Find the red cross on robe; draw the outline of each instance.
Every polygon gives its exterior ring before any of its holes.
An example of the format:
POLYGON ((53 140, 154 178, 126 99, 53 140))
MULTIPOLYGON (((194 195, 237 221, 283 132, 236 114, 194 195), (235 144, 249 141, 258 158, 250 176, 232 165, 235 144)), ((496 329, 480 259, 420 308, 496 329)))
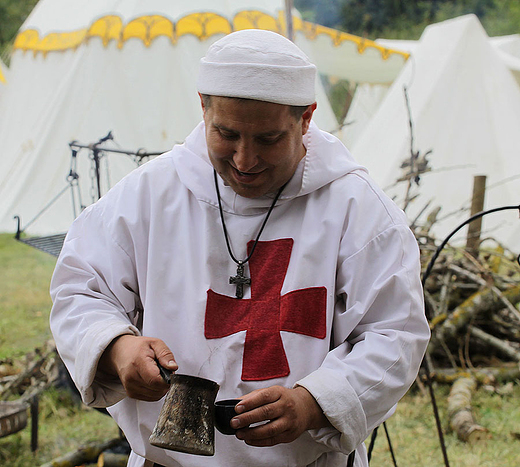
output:
MULTIPOLYGON (((282 331, 297 333, 321 339, 326 338, 326 299, 327 291, 325 287, 314 287, 290 291, 282 296, 281 291, 289 264, 293 243, 293 239, 281 239, 272 241, 258 242, 249 264, 251 279, 251 299, 239 299, 219 294, 209 289, 207 293, 207 302, 205 320, 205 338, 210 339, 222 338, 244 330, 246 334, 243 358, 242 380, 264 380, 287 376, 290 370, 280 333, 282 331)), ((248 253, 253 244, 252 240, 248 245, 248 253)))

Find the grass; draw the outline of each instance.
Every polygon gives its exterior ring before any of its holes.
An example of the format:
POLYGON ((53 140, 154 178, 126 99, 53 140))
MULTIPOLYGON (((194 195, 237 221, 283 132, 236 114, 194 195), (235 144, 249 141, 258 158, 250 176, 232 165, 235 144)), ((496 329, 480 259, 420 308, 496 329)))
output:
MULTIPOLYGON (((516 436, 520 431, 520 386, 516 383, 511 394, 503 395, 488 392, 481 388, 475 394, 472 402, 476 422, 489 430, 486 440, 473 445, 459 441, 454 433, 449 432, 445 417, 447 397, 450 389, 446 386, 436 387, 435 392, 440 412, 450 465, 457 467, 477 467, 518 466, 520 457, 520 441, 516 436)), ((429 396, 424 396, 416 390, 411 390, 398 405, 397 412, 386 422, 398 466, 414 466, 441 467, 445 465, 443 460, 429 396)), ((372 456, 371 467, 380 467, 393 465, 384 430, 380 428, 372 456)))
MULTIPOLYGON (((16 241, 11 234, 0 234, 0 360, 23 355, 41 346, 52 337, 48 325, 51 302, 48 291, 50 280, 55 264, 55 258, 16 241)), ((82 406, 67 390, 54 388, 43 392, 39 402, 39 448, 34 455, 30 449, 31 442, 30 419, 27 427, 19 432, 0 439, 0 465, 4 467, 24 467, 40 465, 76 449, 82 444, 104 441, 118 436, 118 428, 111 418, 96 411, 82 406)))
POLYGON ((26 428, 14 434, 0 439, 0 464, 4 467, 19 467, 38 466, 43 464, 72 451, 76 451, 80 446, 93 442, 102 442, 119 436, 119 431, 114 421, 109 417, 89 408, 83 406, 66 391, 52 388, 43 393, 39 401, 38 450, 34 453, 30 452, 31 440, 30 418, 26 428))
MULTIPOLYGON (((15 241, 12 235, 0 233, 0 359, 22 355, 40 346, 51 337, 48 325, 48 319, 51 303, 48 293, 50 279, 55 263, 55 258, 15 241)), ((30 427, 0 440, 0 465, 4 467, 23 467, 40 465, 73 450, 86 443, 104 441, 118 436, 118 429, 110 418, 94 410, 83 407, 64 390, 52 389, 45 392, 40 399, 39 424, 39 449, 34 455, 30 450, 30 427)), ((520 385, 515 384, 510 395, 500 395, 479 389, 474 396, 474 411, 477 422, 489 430, 488 440, 473 446, 460 442, 453 433, 447 433, 445 420, 446 400, 449 388, 445 386, 435 388, 443 423, 450 465, 458 467, 518 466, 520 457, 520 441, 517 436, 520 431, 520 385)), ((416 389, 409 392, 399 404, 395 415, 387 421, 387 425, 398 465, 402 467, 418 466, 435 467, 444 465, 429 399, 416 389)), ((384 431, 380 428, 370 467, 393 466, 384 431)))
POLYGON ((20 353, 25 354, 52 337, 48 325, 48 320, 51 304, 51 300, 48 292, 51 275, 56 261, 52 256, 36 250, 15 240, 13 235, 5 234, 0 234, 0 359, 20 353))

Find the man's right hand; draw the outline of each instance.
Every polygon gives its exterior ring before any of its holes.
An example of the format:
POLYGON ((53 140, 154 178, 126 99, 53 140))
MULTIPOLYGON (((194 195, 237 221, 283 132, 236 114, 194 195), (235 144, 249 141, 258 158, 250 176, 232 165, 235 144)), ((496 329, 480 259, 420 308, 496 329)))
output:
POLYGON ((161 376, 155 360, 159 361, 162 366, 171 371, 176 371, 178 367, 171 351, 162 340, 154 338, 129 335, 121 335, 110 344, 102 355, 99 364, 98 369, 107 374, 118 377, 123 385, 128 397, 145 401, 156 401, 163 397, 170 387, 161 376))

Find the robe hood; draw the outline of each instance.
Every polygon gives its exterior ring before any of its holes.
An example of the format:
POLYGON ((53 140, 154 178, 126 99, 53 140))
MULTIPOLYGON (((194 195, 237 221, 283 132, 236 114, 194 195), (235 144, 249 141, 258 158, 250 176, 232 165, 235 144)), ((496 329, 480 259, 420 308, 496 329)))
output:
MULTIPOLYGON (((280 205, 290 200, 316 191, 348 173, 356 171, 367 171, 364 167, 356 163, 352 156, 339 139, 319 129, 317 125, 311 121, 308 131, 303 137, 303 143, 306 149, 306 154, 300 162, 293 176, 285 188, 277 202, 280 205)), ((205 136, 205 125, 202 121, 186 139, 184 143, 174 147, 170 153, 182 183, 201 201, 216 205, 218 204, 213 179, 213 167, 209 159, 205 136)), ((225 184, 219 175, 218 180, 222 203, 224 211, 242 215, 256 215, 270 206, 275 195, 270 194, 257 198, 245 198, 234 192, 232 188, 225 184)))

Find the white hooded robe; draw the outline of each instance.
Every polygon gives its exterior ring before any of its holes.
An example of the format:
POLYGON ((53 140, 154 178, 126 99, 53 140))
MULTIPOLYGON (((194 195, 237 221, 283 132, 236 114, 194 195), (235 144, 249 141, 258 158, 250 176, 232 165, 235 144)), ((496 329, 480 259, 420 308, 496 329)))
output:
MULTIPOLYGON (((130 466, 142 466, 145 458, 166 466, 345 466, 347 454, 358 447, 355 466, 367 466, 363 441, 376 426, 386 419, 414 381, 429 338, 429 328, 424 315, 418 246, 401 210, 372 182, 365 169, 356 164, 341 142, 312 123, 304 139, 306 154, 275 206, 245 272, 253 284, 245 287, 243 300, 235 298, 236 286, 228 282, 237 270, 226 247, 202 122, 181 145, 136 169, 76 219, 68 234, 51 283, 52 300, 51 327, 58 349, 86 404, 108 409, 125 434, 133 450, 130 466), (150 446, 148 440, 164 401, 144 402, 126 397, 121 383, 105 380, 97 371, 98 359, 113 339, 123 333, 161 338, 173 352, 180 372, 210 379, 221 385, 217 399, 236 398, 255 389, 276 385, 305 387, 314 397, 334 427, 307 431, 292 443, 266 448, 252 448, 233 436, 216 435, 216 455, 203 458, 150 446)), ((254 240, 274 197, 242 198, 218 178, 226 225, 235 258, 246 258, 248 242, 254 240)))

